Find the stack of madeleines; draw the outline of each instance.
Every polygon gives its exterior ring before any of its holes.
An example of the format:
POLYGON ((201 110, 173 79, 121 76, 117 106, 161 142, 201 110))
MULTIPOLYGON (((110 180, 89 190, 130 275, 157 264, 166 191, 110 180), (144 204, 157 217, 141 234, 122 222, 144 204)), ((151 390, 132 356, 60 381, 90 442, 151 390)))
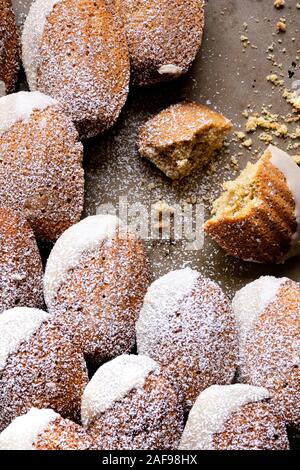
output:
MULTIPOLYGON (((151 268, 144 244, 116 215, 94 215, 81 220, 84 202, 83 139, 93 137, 109 129, 116 121, 126 101, 130 85, 149 85, 177 78, 188 71, 201 44, 204 24, 204 0, 114 0, 34 0, 26 19, 21 40, 16 26, 11 0, 3 0, 0 7, 0 57, 0 440, 0 449, 51 450, 201 450, 246 449, 289 450, 288 429, 300 430, 300 375, 299 370, 300 312, 300 284, 286 278, 263 277, 240 289, 231 302, 216 283, 190 268, 170 272, 151 283, 151 268), (30 91, 14 93, 19 65, 21 41, 22 59, 30 91), (54 243, 44 270, 36 239, 54 243)), ((225 184, 226 191, 214 205, 214 217, 205 224, 205 229, 230 255, 259 262, 282 262, 300 252, 300 202, 297 189, 300 183, 300 170, 289 155, 271 145, 255 166, 250 164, 236 181, 225 184)), ((230 120, 198 103, 185 102, 175 104, 141 125, 138 142, 139 152, 173 180, 184 178, 210 161, 232 127, 230 120)))

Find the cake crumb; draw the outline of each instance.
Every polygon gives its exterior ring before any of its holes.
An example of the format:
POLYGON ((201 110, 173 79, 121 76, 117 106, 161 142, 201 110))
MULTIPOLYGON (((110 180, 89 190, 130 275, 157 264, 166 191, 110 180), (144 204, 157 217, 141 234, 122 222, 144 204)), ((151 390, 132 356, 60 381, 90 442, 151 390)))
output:
POLYGON ((188 204, 196 204, 197 202, 197 197, 195 196, 191 196, 187 198, 186 201, 188 204))
POLYGON ((253 144, 252 139, 248 138, 250 139, 245 140, 242 144, 244 147, 249 148, 253 145, 251 144, 253 144))
POLYGON ((153 228, 162 230, 165 229, 170 229, 171 225, 171 218, 174 214, 175 211, 173 207, 168 204, 164 201, 157 201, 152 207, 153 210, 158 221, 159 222, 153 226, 155 227, 153 228))
POLYGON ((270 82, 275 86, 282 86, 284 84, 284 80, 280 79, 277 74, 273 73, 274 74, 269 74, 266 78, 268 82, 270 82))
POLYGON ((234 134, 239 140, 243 140, 246 136, 244 132, 238 131, 236 132, 234 132, 234 134))
POLYGON ((251 44, 247 36, 243 35, 242 36, 241 34, 240 39, 242 43, 244 48, 245 48, 251 44))
POLYGON ((273 137, 269 134, 266 132, 264 132, 259 135, 259 140, 267 144, 269 144, 273 142, 273 137))
POLYGON ((287 27, 285 22, 282 18, 281 20, 277 22, 276 27, 278 32, 285 32, 287 27))
POLYGON ((275 0, 274 3, 275 8, 280 9, 284 7, 285 5, 285 0, 275 0))
POLYGON ((164 201, 158 201, 153 205, 153 209, 156 213, 161 214, 171 215, 174 214, 174 208, 168 204, 164 201))
POLYGON ((238 161, 236 157, 235 156, 231 156, 231 164, 232 162, 233 166, 237 166, 238 165, 238 161))

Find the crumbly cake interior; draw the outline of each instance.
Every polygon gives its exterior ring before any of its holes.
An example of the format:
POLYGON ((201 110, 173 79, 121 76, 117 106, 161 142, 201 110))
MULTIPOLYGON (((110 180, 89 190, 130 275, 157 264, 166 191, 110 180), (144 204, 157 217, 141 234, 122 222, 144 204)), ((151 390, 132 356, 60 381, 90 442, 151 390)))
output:
POLYGON ((214 220, 221 218, 239 216, 245 215, 251 208, 259 204, 259 198, 255 181, 259 165, 259 161, 256 164, 248 163, 246 167, 237 178, 236 180, 226 182, 223 186, 224 192, 214 203, 212 212, 214 220))
POLYGON ((212 128, 207 131, 196 134, 193 140, 182 142, 179 144, 174 144, 167 147, 165 149, 154 152, 152 148, 148 149, 148 158, 170 177, 178 179, 182 178, 197 168, 202 167, 209 163, 214 151, 222 147, 227 131, 212 128))

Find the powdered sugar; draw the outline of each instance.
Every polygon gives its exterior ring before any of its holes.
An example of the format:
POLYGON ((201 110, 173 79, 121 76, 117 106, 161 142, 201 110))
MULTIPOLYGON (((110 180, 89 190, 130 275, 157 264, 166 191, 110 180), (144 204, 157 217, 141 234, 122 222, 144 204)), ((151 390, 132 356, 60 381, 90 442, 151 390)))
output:
POLYGON ((257 320, 262 312, 268 304, 275 300, 278 290, 283 283, 287 281, 287 278, 277 278, 270 276, 263 276, 258 279, 248 284, 237 292, 234 297, 232 302, 233 308, 236 318, 238 329, 240 345, 240 349, 243 350, 247 337, 253 328, 257 320))
POLYGON ((83 425, 87 427, 102 413, 106 410, 112 407, 115 402, 120 400, 128 394, 132 390, 143 387, 146 379, 150 373, 155 371, 159 368, 158 364, 147 356, 122 355, 105 364, 100 367, 87 386, 82 397, 81 419, 83 425))
POLYGON ((0 372, 4 369, 7 359, 10 355, 18 350, 19 345, 23 342, 28 340, 42 324, 46 320, 51 316, 47 313, 37 309, 32 309, 24 307, 20 307, 9 310, 7 310, 0 315, 0 329, 1 333, 0 344, 0 372))
POLYGON ((6 95, 6 88, 5 84, 1 79, 0 82, 0 97, 2 97, 6 95))
POLYGON ((33 91, 37 89, 37 63, 44 29, 47 18, 57 3, 62 0, 36 0, 32 4, 26 20, 24 26, 22 38, 22 57, 28 83, 31 90, 33 91))
POLYGON ((0 435, 0 450, 34 450, 34 444, 40 434, 47 428, 49 424, 57 419, 60 416, 51 409, 42 409, 32 408, 28 413, 22 416, 15 418, 12 422, 0 435))
POLYGON ((44 290, 46 305, 50 307, 61 285, 66 278, 68 271, 75 267, 84 253, 95 249, 105 240, 115 236, 120 225, 120 221, 117 217, 108 215, 96 215, 84 219, 71 227, 63 233, 54 246, 48 259, 45 271, 44 282, 44 290))
POLYGON ((57 104, 56 100, 39 92, 18 92, 20 93, 11 94, 0 99, 0 136, 6 132, 11 126, 20 121, 27 121, 30 117, 33 111, 37 109, 42 110, 46 109, 49 106, 57 104))
POLYGON ((180 445, 180 449, 185 450, 213 450, 213 438, 214 434, 224 431, 224 425, 232 413, 239 410, 239 408, 246 404, 261 401, 270 398, 269 392, 264 388, 256 387, 248 385, 235 384, 235 385, 222 386, 216 385, 212 386, 201 393, 189 414, 188 420, 183 433, 180 445))
POLYGON ((154 325, 157 332, 165 329, 167 319, 178 309, 178 305, 190 294, 199 276, 198 272, 189 268, 180 270, 172 271, 151 284, 144 299, 144 303, 140 313, 139 319, 136 324, 137 341, 139 352, 144 353, 155 347, 152 343, 154 337, 149 334, 154 325))

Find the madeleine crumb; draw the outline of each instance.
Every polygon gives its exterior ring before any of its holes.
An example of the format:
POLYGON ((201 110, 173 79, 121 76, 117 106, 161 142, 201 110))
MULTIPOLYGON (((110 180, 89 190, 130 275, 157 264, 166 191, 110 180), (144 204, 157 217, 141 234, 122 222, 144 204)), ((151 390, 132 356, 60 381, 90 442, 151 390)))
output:
POLYGON ((285 21, 281 20, 277 22, 276 27, 279 33, 280 32, 285 32, 286 30, 286 25, 285 21))
POLYGON ((285 0, 275 0, 274 3, 275 8, 279 9, 284 7, 285 5, 285 0))
POLYGON ((266 77, 267 81, 271 83, 275 86, 282 86, 284 84, 284 80, 280 79, 277 74, 273 74, 275 73, 271 74, 266 77))

